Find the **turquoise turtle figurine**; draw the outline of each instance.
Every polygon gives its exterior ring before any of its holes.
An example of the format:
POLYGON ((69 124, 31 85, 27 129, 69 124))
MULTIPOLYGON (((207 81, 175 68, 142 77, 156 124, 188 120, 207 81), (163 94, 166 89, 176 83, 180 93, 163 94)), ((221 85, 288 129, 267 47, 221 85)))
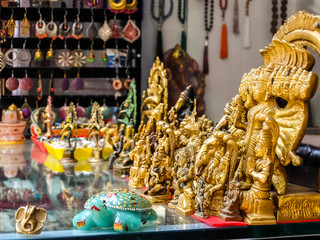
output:
POLYGON ((74 228, 86 230, 95 227, 100 227, 105 228, 114 226, 114 230, 122 232, 136 230, 140 229, 141 223, 145 223, 148 221, 153 221, 157 219, 157 214, 152 208, 151 202, 146 198, 126 189, 117 189, 110 191, 104 191, 94 195, 87 200, 84 206, 85 210, 78 214, 73 219, 74 228))

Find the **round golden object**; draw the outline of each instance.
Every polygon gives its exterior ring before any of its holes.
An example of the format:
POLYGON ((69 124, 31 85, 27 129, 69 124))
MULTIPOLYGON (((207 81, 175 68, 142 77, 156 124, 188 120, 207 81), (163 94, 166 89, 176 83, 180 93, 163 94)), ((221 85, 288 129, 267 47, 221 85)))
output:
POLYGON ((114 0, 109 0, 109 5, 111 9, 115 11, 119 11, 123 10, 126 6, 127 3, 126 0, 118 0, 120 1, 114 0))

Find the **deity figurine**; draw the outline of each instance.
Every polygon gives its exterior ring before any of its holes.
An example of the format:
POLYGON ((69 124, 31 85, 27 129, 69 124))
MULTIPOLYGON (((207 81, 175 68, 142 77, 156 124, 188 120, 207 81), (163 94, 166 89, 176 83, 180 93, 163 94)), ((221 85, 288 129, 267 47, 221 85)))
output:
POLYGON ((140 188, 145 187, 145 179, 151 164, 151 150, 149 141, 146 136, 143 139, 139 140, 136 144, 134 149, 129 153, 130 159, 134 160, 133 161, 133 165, 130 169, 130 171, 129 186, 135 188, 140 188))
POLYGON ((94 146, 92 152, 92 157, 87 160, 90 162, 103 162, 104 160, 102 156, 102 146, 100 146, 99 142, 101 131, 101 130, 104 126, 104 124, 102 112, 100 107, 98 103, 94 101, 91 112, 91 118, 88 123, 89 129, 89 135, 88 139, 91 140, 93 137, 94 142, 94 146))
POLYGON ((75 145, 73 147, 71 143, 71 139, 73 136, 73 132, 75 132, 75 136, 77 139, 77 119, 76 110, 74 105, 72 101, 69 106, 68 113, 66 119, 62 124, 62 129, 61 134, 60 141, 64 140, 66 137, 67 142, 67 146, 64 152, 63 157, 64 158, 60 159, 60 163, 64 164, 77 162, 77 161, 74 157, 74 152, 76 148, 76 142, 75 140, 75 145))
POLYGON ((276 121, 270 116, 260 113, 255 116, 254 126, 252 127, 260 129, 260 132, 258 136, 257 143, 255 144, 251 142, 250 144, 254 144, 254 149, 255 155, 247 159, 247 170, 249 175, 252 179, 253 183, 250 189, 241 193, 241 203, 240 210, 245 213, 244 221, 249 223, 250 225, 275 224, 276 220, 273 211, 273 203, 270 197, 270 192, 275 155, 275 148, 278 138, 279 132, 279 128, 276 121))
POLYGON ((233 178, 237 161, 238 147, 229 134, 225 132, 217 131, 204 142, 197 156, 195 163, 195 174, 197 178, 201 176, 205 183, 204 196, 204 201, 203 206, 205 215, 218 215, 223 207, 223 199, 226 188, 226 184, 233 178))
POLYGON ((136 84, 134 79, 133 79, 130 84, 129 91, 126 99, 121 105, 119 109, 119 113, 118 116, 117 121, 118 129, 123 123, 125 126, 125 128, 130 124, 134 126, 135 127, 136 126, 137 110, 137 101, 136 84))
POLYGON ((110 158, 109 160, 108 169, 113 169, 114 162, 120 157, 120 154, 123 150, 124 133, 124 132, 123 128, 122 130, 121 128, 119 136, 119 141, 115 144, 113 144, 113 148, 114 152, 112 153, 110 158))
POLYGON ((171 194, 169 190, 171 183, 171 169, 170 164, 171 160, 166 151, 167 143, 161 143, 157 148, 157 149, 151 160, 152 163, 150 167, 150 172, 148 172, 145 179, 146 185, 146 190, 143 192, 152 203, 162 203, 166 202, 171 199, 171 194))
POLYGON ((204 193, 205 183, 202 177, 201 177, 196 181, 194 181, 195 187, 194 186, 196 196, 195 199, 195 211, 194 215, 197 217, 204 218, 208 218, 208 215, 205 214, 204 207, 204 193))
POLYGON ((125 175, 129 175, 130 169, 132 166, 133 162, 129 155, 130 152, 134 149, 135 145, 135 143, 133 139, 134 137, 134 131, 133 126, 129 124, 126 128, 125 130, 125 134, 123 138, 123 147, 121 152, 119 153, 119 157, 114 167, 115 174, 121 176, 125 175))

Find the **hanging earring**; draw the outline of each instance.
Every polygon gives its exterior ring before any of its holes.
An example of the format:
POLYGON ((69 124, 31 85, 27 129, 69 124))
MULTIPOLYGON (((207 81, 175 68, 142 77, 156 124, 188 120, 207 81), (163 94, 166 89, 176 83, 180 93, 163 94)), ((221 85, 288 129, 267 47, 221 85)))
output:
POLYGON ((23 46, 23 47, 19 52, 17 56, 18 62, 20 66, 29 66, 29 64, 31 60, 31 54, 29 50, 27 49, 26 48, 26 43, 27 39, 25 39, 23 46))
POLYGON ((128 3, 128 1, 126 1, 125 13, 128 14, 132 14, 138 10, 137 5, 138 5, 138 1, 136 0, 132 0, 131 3, 128 3))
POLYGON ((126 7, 127 1, 125 0, 116 1, 114 0, 109 0, 109 10, 115 13, 120 13, 124 11, 126 7))
POLYGON ((118 75, 119 70, 117 66, 116 69, 116 77, 113 81, 112 87, 113 85, 114 90, 119 91, 122 87, 122 83, 118 75))
POLYGON ((104 23, 100 29, 98 30, 98 34, 101 39, 102 39, 104 43, 103 42, 103 47, 102 54, 100 60, 105 62, 108 61, 107 55, 106 52, 106 42, 112 35, 112 31, 108 24, 108 22, 106 12, 104 12, 105 18, 104 23))
POLYGON ((39 40, 39 42, 37 46, 37 51, 35 53, 34 60, 37 61, 43 61, 43 56, 42 52, 40 48, 41 40, 39 40))
POLYGON ((49 60, 55 60, 55 56, 52 46, 53 42, 53 38, 50 43, 50 47, 46 54, 46 59, 49 60))
POLYGON ((52 97, 50 98, 52 98, 54 93, 53 78, 53 71, 52 69, 49 83, 49 87, 48 98, 52 97))
POLYGON ((6 33, 8 38, 12 38, 14 36, 15 30, 15 20, 13 18, 13 13, 14 15, 13 9, 12 7, 12 13, 10 18, 7 23, 6 28, 6 33))
POLYGON ((3 70, 6 64, 6 60, 5 56, 2 52, 1 45, 0 46, 0 72, 3 70))
POLYGON ((80 21, 80 9, 78 9, 77 19, 75 21, 72 28, 72 33, 73 31, 72 35, 74 39, 79 39, 83 37, 83 33, 82 35, 83 30, 83 26, 81 22, 80 21))
POLYGON ((25 8, 25 11, 24 18, 21 22, 20 24, 21 28, 21 32, 23 36, 27 36, 27 35, 29 32, 30 26, 30 22, 27 18, 27 8, 25 8))
POLYGON ((14 77, 14 73, 12 69, 12 76, 10 77, 6 80, 6 84, 5 84, 7 89, 10 91, 14 91, 14 90, 18 89, 19 85, 19 83, 18 79, 14 77))
POLYGON ((42 83, 41 74, 39 70, 38 81, 38 86, 37 91, 38 95, 37 100, 37 109, 38 107, 38 100, 39 102, 42 98, 43 93, 42 88, 42 83))
POLYGON ((78 68, 80 67, 84 67, 86 64, 86 56, 83 51, 83 50, 80 49, 80 40, 78 40, 78 49, 73 51, 72 50, 73 59, 74 57, 73 66, 78 68))
POLYGON ((66 9, 65 12, 64 17, 64 21, 60 24, 59 29, 59 33, 58 37, 62 40, 63 40, 70 37, 70 30, 71 30, 66 18, 68 13, 66 9))
POLYGON ((94 39, 95 39, 98 33, 94 23, 94 16, 93 9, 91 9, 91 22, 87 30, 86 31, 87 36, 88 36, 91 41, 91 49, 89 55, 87 59, 88 62, 95 62, 95 56, 93 50, 94 39))
POLYGON ((60 85, 62 91, 64 91, 68 90, 70 85, 69 80, 66 75, 66 71, 64 71, 64 77, 61 81, 61 85, 60 83, 61 87, 60 85))
POLYGON ((28 91, 33 87, 33 83, 32 79, 28 77, 27 70, 25 70, 25 77, 21 79, 20 86, 22 90, 28 91))
POLYGON ((60 68, 66 70, 72 68, 74 62, 74 58, 70 50, 68 49, 67 48, 66 39, 64 42, 64 49, 59 51, 56 58, 56 65, 60 68))
POLYGON ((74 80, 73 78, 72 84, 74 89, 78 91, 78 90, 82 90, 84 86, 84 82, 83 78, 80 77, 80 69, 78 68, 77 76, 74 80))
POLYGON ((51 9, 51 21, 47 24, 46 29, 46 31, 48 38, 52 38, 52 41, 56 39, 57 37, 57 28, 58 30, 57 24, 52 20, 54 20, 53 13, 54 9, 52 7, 51 9))
POLYGON ((95 62, 95 57, 94 53, 93 48, 94 41, 92 39, 91 48, 89 55, 87 59, 88 62, 95 62))
POLYGON ((115 39, 122 38, 122 27, 119 25, 117 23, 116 15, 114 15, 114 19, 112 20, 111 21, 110 27, 112 31, 112 33, 111 38, 115 39))
POLYGON ((132 20, 131 19, 129 14, 129 18, 126 25, 123 30, 123 39, 124 39, 129 42, 132 43, 138 39, 139 39, 140 35, 140 30, 132 20))
POLYGON ((11 38, 11 47, 5 54, 6 64, 9 66, 13 66, 15 61, 17 60, 18 52, 17 50, 13 48, 13 41, 11 38))
POLYGON ((28 103, 26 96, 24 99, 24 101, 23 105, 19 108, 23 110, 22 111, 24 119, 28 119, 31 115, 32 111, 32 109, 28 103))
POLYGON ((102 1, 100 0, 86 0, 87 7, 88 6, 91 8, 95 7, 97 5, 102 1))
POLYGON ((42 15, 40 9, 41 8, 38 8, 38 12, 40 16, 39 20, 36 23, 36 33, 35 35, 40 39, 46 38, 47 37, 46 28, 46 24, 42 19, 42 15))

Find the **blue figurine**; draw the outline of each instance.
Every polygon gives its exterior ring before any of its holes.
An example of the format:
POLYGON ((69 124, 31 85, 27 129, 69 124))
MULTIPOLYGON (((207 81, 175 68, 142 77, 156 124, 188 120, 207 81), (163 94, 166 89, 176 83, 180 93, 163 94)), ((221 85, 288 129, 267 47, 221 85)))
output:
POLYGON ((73 224, 75 228, 85 230, 96 227, 100 227, 105 228, 114 226, 114 230, 122 232, 136 230, 140 229, 141 223, 145 223, 148 221, 153 221, 157 219, 157 214, 152 208, 151 202, 146 198, 126 189, 116 189, 111 191, 104 191, 94 195, 87 200, 84 206, 85 210, 78 214, 73 219, 73 224))

